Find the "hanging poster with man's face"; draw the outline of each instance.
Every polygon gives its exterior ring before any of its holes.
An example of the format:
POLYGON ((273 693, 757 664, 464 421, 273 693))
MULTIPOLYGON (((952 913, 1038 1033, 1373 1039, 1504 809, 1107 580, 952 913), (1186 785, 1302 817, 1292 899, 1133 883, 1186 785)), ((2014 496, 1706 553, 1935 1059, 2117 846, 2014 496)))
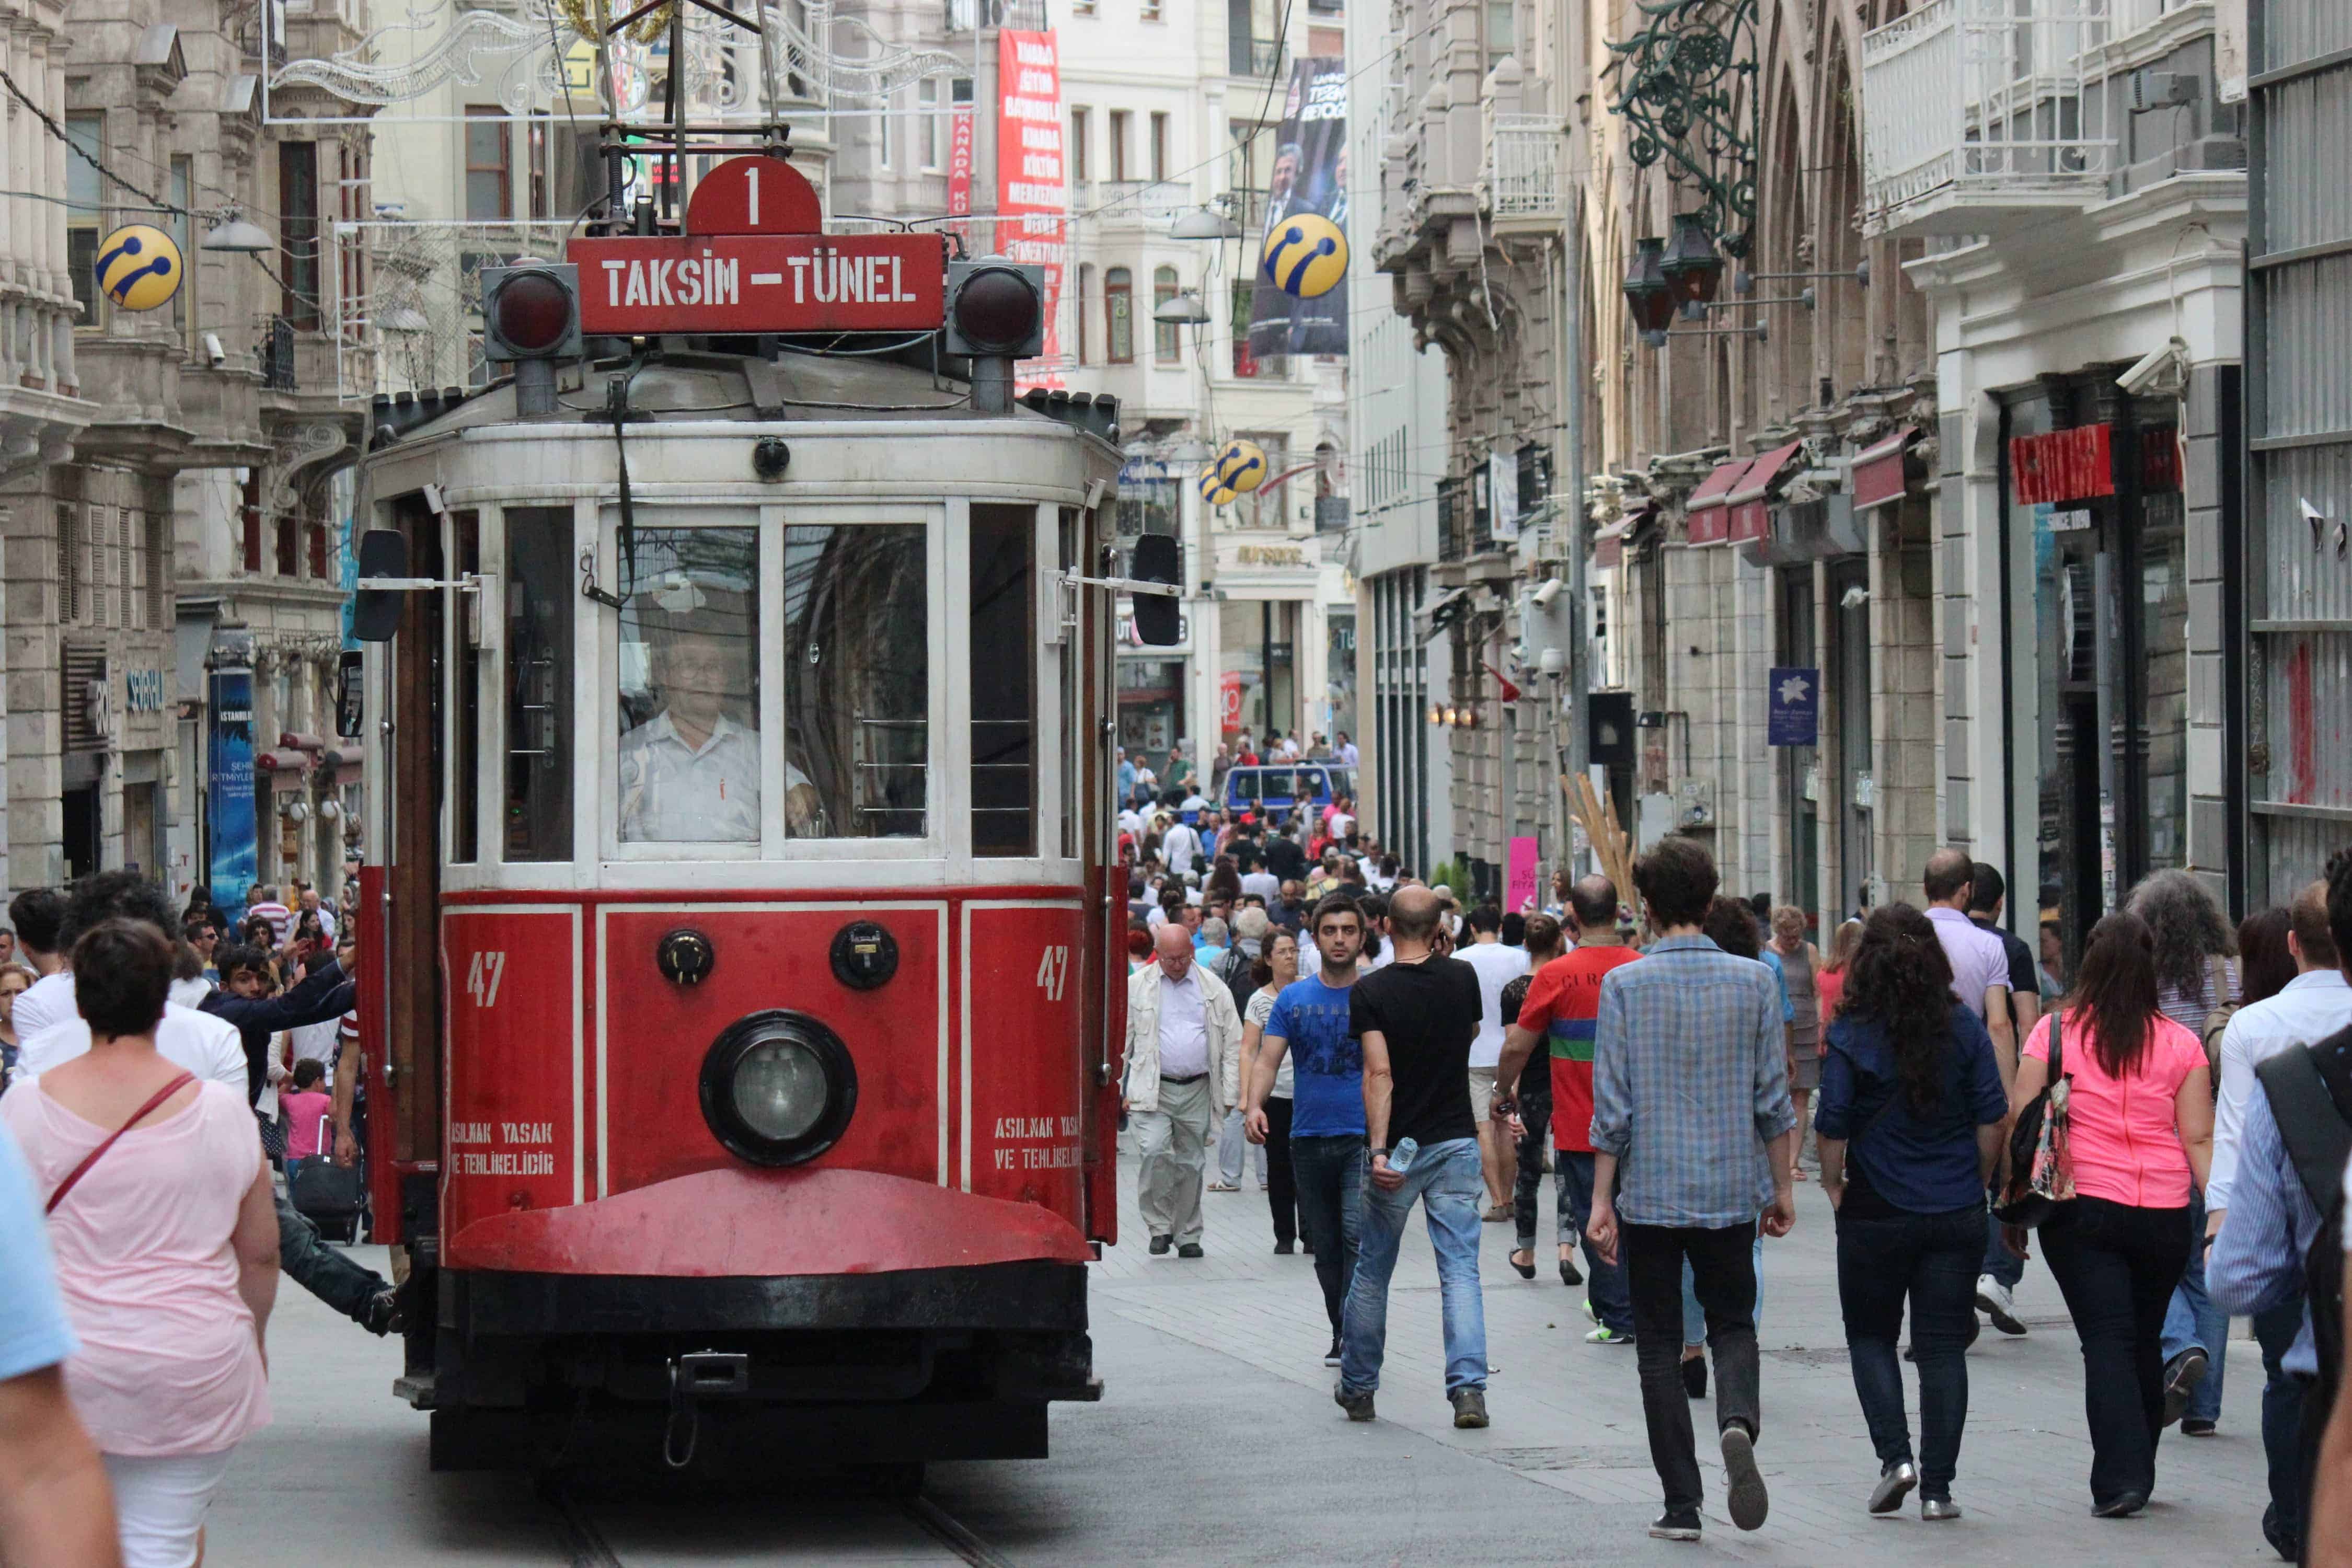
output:
POLYGON ((1266 221, 1249 255, 1256 273, 1248 334, 1250 355, 1260 360, 1286 354, 1345 355, 1348 351, 1348 287, 1344 280, 1328 292, 1307 300, 1291 296, 1267 275, 1262 263, 1266 240, 1292 216, 1307 212, 1328 219, 1345 236, 1349 222, 1346 65, 1342 59, 1318 57, 1296 61, 1283 117, 1278 128, 1267 194, 1266 221))

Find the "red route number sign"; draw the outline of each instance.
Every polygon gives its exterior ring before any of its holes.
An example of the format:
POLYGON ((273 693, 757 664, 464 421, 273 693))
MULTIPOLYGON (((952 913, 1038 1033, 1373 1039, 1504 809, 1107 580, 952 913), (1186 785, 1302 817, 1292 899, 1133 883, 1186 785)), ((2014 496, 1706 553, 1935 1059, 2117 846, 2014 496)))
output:
POLYGON ((824 236, 818 197, 803 175, 782 160, 754 156, 729 160, 706 175, 688 202, 683 236, 587 237, 572 240, 567 257, 579 269, 582 331, 590 335, 628 336, 669 333, 740 333, 933 330, 944 322, 945 237, 937 234, 824 236))

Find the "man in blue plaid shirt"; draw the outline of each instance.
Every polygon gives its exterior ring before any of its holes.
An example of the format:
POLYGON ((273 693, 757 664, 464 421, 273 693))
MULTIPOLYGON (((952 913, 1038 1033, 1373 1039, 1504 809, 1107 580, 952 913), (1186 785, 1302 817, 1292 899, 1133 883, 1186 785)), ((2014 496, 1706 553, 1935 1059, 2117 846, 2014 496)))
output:
POLYGON ((1587 1229, 1598 1252, 1626 1268, 1646 1425, 1666 1504, 1649 1533, 1671 1541, 1699 1539, 1703 1493, 1687 1399, 1680 1376, 1682 1265, 1688 1258, 1715 1357, 1721 1449, 1728 1478, 1728 1513, 1742 1531, 1761 1527, 1769 1501, 1753 1451, 1760 1428, 1754 1235, 1785 1236, 1795 1220, 1790 1178, 1797 1131, 1790 1092, 1779 988, 1765 964, 1723 952, 1700 928, 1719 880, 1710 854, 1693 839, 1669 836, 1637 861, 1633 876, 1655 938, 1641 960, 1612 970, 1601 983, 1594 1050, 1595 1197, 1587 1229))

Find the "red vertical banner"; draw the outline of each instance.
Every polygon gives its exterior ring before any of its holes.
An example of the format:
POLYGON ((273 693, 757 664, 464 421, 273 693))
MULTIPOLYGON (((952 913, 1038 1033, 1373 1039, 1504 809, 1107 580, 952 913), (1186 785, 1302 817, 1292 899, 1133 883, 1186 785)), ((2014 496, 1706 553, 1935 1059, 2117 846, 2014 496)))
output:
POLYGON ((997 184, 997 251, 1013 260, 1044 267, 1045 320, 1043 371, 1017 376, 1020 386, 1061 387, 1058 312, 1067 205, 1057 43, 1054 32, 1006 30, 1000 31, 999 101, 996 155, 997 184))
POLYGON ((955 105, 950 119, 950 154, 948 167, 948 213, 951 216, 968 216, 971 210, 971 183, 974 157, 974 118, 972 106, 967 102, 955 105))

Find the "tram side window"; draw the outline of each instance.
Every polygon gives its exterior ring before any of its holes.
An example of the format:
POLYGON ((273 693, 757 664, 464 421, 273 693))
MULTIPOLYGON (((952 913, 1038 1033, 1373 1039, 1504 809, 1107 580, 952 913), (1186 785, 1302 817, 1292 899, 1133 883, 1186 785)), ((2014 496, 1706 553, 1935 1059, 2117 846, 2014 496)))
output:
POLYGON ((1032 632, 1036 512, 1032 507, 975 504, 971 509, 971 831, 974 855, 1027 857, 1036 853, 1034 737, 1035 644, 1032 632))
POLYGON ((571 563, 572 513, 570 508, 509 508, 505 513, 507 542, 507 747, 504 858, 509 862, 562 861, 572 858, 572 605, 577 596, 571 563))
POLYGON ((758 731, 758 540, 754 528, 635 528, 621 552, 622 609, 619 617, 618 838, 625 843, 756 843, 761 836, 761 751, 758 731))
POLYGON ((927 834, 929 706, 927 531, 919 525, 789 525, 784 531, 783 583, 788 830, 795 837, 843 838, 919 837, 927 834))
MULTIPOLYGON (((453 863, 473 863, 478 859, 478 768, 480 746, 482 652, 467 618, 460 616, 455 628, 458 643, 453 723, 455 742, 449 753, 454 787, 451 792, 453 842, 449 858, 453 863)), ((456 569, 461 576, 478 573, 481 567, 479 513, 468 510, 452 513, 456 569)))

